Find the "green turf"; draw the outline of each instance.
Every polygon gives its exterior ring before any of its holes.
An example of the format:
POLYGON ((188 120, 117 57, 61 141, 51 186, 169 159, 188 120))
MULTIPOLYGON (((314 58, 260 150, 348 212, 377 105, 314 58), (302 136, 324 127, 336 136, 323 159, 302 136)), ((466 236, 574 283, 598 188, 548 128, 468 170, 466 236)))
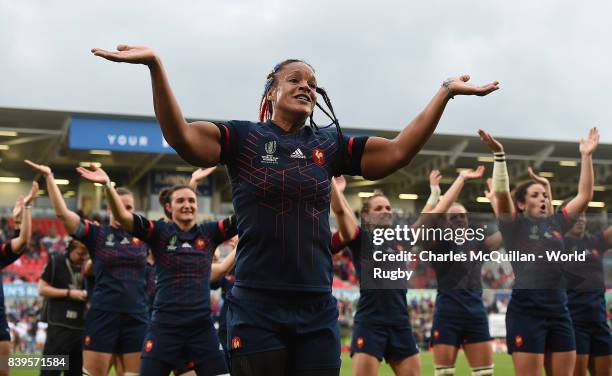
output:
MULTIPOLYGON (((511 357, 506 354, 495 354, 494 357, 495 367, 494 371, 495 376, 510 376, 514 374, 511 357)), ((434 373, 433 360, 432 353, 428 352, 421 352, 421 375, 426 376, 433 375, 434 373)), ((456 376, 471 375, 469 367, 463 353, 459 353, 455 374, 456 376)), ((342 361, 341 376, 348 376, 352 375, 351 364, 351 360, 348 354, 342 354, 342 361)), ((379 369, 378 375, 382 376, 393 375, 394 374, 390 367, 384 362, 379 369)))
MULTIPOLYGON (((509 355, 505 354, 495 354, 495 376, 509 376, 514 375, 511 359, 509 355)), ((432 354, 428 352, 421 353, 422 375, 425 376, 433 375, 433 365, 432 354)), ((469 367, 464 356, 460 352, 457 363, 455 376, 460 376, 464 375, 469 376, 470 372, 469 367)), ((351 360, 348 354, 342 353, 342 360, 341 376, 352 376, 351 360)), ((32 376, 39 375, 39 371, 33 370, 11 370, 11 376, 32 376)), ((384 362, 379 369, 379 376, 394 375, 390 367, 384 362)), ((110 375, 114 376, 114 372, 111 371, 110 375)))

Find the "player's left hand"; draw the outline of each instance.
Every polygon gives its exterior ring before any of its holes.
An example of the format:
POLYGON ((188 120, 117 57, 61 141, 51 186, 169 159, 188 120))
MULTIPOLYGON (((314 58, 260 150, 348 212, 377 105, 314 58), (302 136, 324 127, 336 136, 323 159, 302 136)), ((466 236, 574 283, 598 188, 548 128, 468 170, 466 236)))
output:
POLYGON ((462 95, 472 95, 483 96, 487 95, 492 92, 499 89, 499 81, 494 81, 485 85, 478 86, 467 83, 470 79, 470 76, 466 74, 460 76, 448 78, 445 82, 449 92, 449 96, 462 95))
POLYGON ((83 167, 79 167, 75 170, 85 179, 95 183, 106 185, 110 180, 108 176, 104 170, 96 166, 92 166, 92 170, 87 169, 83 167))

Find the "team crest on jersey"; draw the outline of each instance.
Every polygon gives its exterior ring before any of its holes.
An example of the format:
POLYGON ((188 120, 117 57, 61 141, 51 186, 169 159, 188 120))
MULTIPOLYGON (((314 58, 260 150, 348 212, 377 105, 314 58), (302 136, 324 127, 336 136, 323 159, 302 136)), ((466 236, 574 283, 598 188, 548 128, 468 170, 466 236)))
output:
POLYGON ((325 156, 323 150, 322 150, 318 148, 314 148, 312 152, 312 158, 315 163, 321 166, 325 164, 325 156))
POLYGON ((231 346, 233 350, 240 349, 242 346, 242 342, 240 337, 236 336, 234 336, 231 341, 231 346))
POLYGON ((362 347, 365 345, 365 341, 363 337, 360 336, 356 338, 355 344, 358 349, 364 348, 362 347))
POLYGON ((439 330, 434 330, 433 335, 434 339, 437 340, 439 339, 440 335, 440 334, 439 330))
POLYGON ((151 352, 153 348, 154 345, 153 340, 150 339, 145 342, 145 346, 144 351, 147 352, 151 352))
POLYGON ((523 340, 521 336, 520 335, 516 335, 518 336, 515 336, 515 346, 518 347, 522 347, 523 343, 523 340))
POLYGON ((599 251, 597 249, 593 249, 591 252, 591 255, 594 257, 599 257, 599 251))
POLYGON ((205 240, 201 238, 197 238, 195 242, 195 245, 198 250, 203 250, 205 248, 206 244, 205 240))
POLYGON ((177 242, 177 236, 175 235, 173 235, 170 239, 169 243, 166 249, 168 251, 175 251, 177 248, 176 244, 177 242))
POLYGON ((132 240, 133 245, 138 246, 139 246, 141 242, 139 238, 133 237, 132 240))
POLYGON ((91 342, 91 338, 89 335, 84 338, 84 342, 85 346, 89 346, 91 342))
POLYGON ((112 234, 108 234, 106 238, 105 245, 109 247, 114 247, 115 245, 114 239, 114 235, 111 233, 112 234))
POLYGON ((194 361, 188 361, 186 364, 187 369, 188 369, 192 370, 195 366, 195 365, 194 361))
POLYGON ((265 164, 278 164, 278 157, 274 156, 274 154, 276 151, 277 146, 277 142, 275 141, 270 141, 266 143, 265 142, 264 149, 267 155, 262 155, 261 158, 261 162, 265 164))

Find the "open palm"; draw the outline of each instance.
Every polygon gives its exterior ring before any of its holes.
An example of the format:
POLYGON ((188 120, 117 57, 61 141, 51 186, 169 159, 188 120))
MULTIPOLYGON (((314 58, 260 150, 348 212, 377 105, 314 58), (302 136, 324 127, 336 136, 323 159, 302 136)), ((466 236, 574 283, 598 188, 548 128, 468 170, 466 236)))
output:
POLYGON ((34 169, 38 171, 44 175, 45 176, 46 176, 52 173, 52 171, 49 166, 38 164, 35 163, 29 160, 24 160, 24 162, 34 169))
POLYGON ((481 139, 488 147, 492 152, 502 152, 504 151, 503 146, 500 142, 495 139, 488 133, 481 129, 478 132, 478 133, 481 139))
POLYGON ((93 166, 91 170, 79 166, 76 170, 83 178, 92 182, 102 184, 107 184, 110 180, 108 176, 105 171, 100 168, 93 166))
POLYGON ((581 154, 591 155, 597 147, 599 142, 599 133, 596 127, 589 129, 589 133, 586 139, 580 139, 580 145, 579 149, 581 154))
POLYGON ((95 55, 104 58, 110 61, 119 62, 123 62, 135 64, 142 64, 147 65, 154 61, 156 56, 155 52, 150 48, 143 46, 131 46, 123 44, 117 45, 117 51, 110 51, 98 48, 94 48, 90 51, 95 55))
POLYGON ((446 81, 449 82, 448 86, 449 92, 451 96, 458 95, 471 95, 484 96, 494 91, 499 89, 499 81, 494 81, 487 84, 478 86, 468 83, 470 76, 466 74, 456 77, 450 78, 446 81))
POLYGON ((485 170, 485 166, 479 165, 476 170, 465 170, 461 172, 461 176, 462 176, 466 179, 474 179, 481 178, 485 170))

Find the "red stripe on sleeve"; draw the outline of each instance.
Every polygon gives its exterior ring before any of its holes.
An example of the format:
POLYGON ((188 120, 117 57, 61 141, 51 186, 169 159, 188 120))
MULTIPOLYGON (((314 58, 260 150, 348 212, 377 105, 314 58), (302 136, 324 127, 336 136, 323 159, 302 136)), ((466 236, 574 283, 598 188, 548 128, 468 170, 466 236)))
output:
POLYGON ((225 136, 226 142, 226 152, 230 151, 229 150, 230 144, 230 133, 228 127, 224 125, 224 126, 226 137, 225 136))
POLYGON ((5 255, 6 257, 6 250, 7 242, 6 242, 4 243, 3 243, 1 247, 1 251, 4 257, 5 255))
POLYGON ((571 221, 567 212, 567 208, 565 207, 560 211, 562 212, 565 219, 568 224, 572 222, 571 221))
POLYGON ((348 152, 349 158, 352 158, 352 154, 353 152, 352 150, 354 138, 352 136, 349 140, 348 145, 348 152))
POLYGON ((90 224, 88 220, 85 220, 84 223, 85 228, 84 231, 84 236, 85 238, 88 234, 90 229, 90 224))
POLYGON ((150 239, 153 233, 154 229, 154 225, 152 221, 150 220, 148 220, 149 225, 149 229, 147 235, 147 240, 150 239))
POLYGON ((223 238, 225 238, 227 235, 226 228, 225 230, 224 224, 224 220, 219 220, 218 223, 218 227, 221 233, 223 238))

